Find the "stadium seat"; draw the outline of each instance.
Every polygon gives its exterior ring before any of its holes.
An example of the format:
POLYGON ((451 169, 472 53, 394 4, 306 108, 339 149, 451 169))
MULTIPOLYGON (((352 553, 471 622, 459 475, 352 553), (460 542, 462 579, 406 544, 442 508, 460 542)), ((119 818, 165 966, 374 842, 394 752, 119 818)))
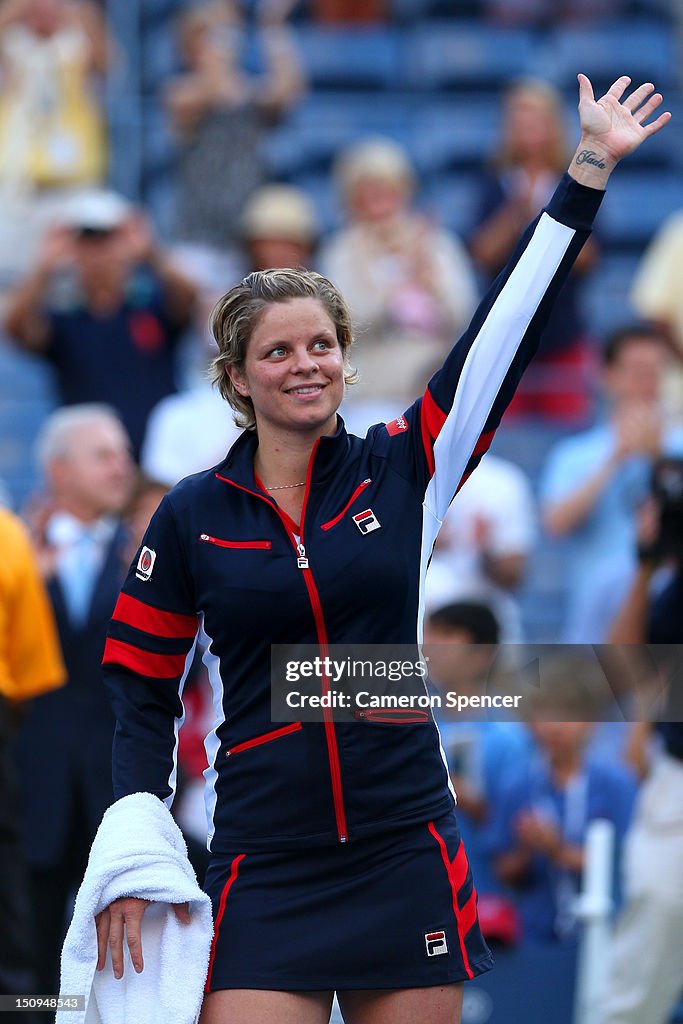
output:
POLYGON ((306 192, 315 209, 321 225, 322 234, 326 235, 337 229, 342 223, 343 215, 338 194, 331 176, 327 173, 321 174, 306 174, 293 178, 292 183, 306 192))
POLYGON ((153 181, 159 176, 163 176, 170 172, 174 165, 177 152, 177 146, 176 141, 171 131, 168 119, 164 110, 159 108, 157 104, 146 104, 143 111, 145 129, 143 154, 145 179, 153 181))
POLYGON ((679 60, 676 39, 669 26, 649 20, 621 21, 606 25, 581 28, 562 27, 551 37, 544 61, 544 69, 559 87, 575 90, 577 70, 583 70, 593 81, 596 89, 604 90, 620 75, 629 74, 634 82, 653 81, 662 89, 674 86, 678 80, 679 60))
POLYGON ((0 337, 0 477, 7 488, 14 507, 19 509, 36 485, 34 450, 35 439, 45 417, 55 404, 55 397, 52 372, 43 359, 23 352, 4 339, 0 337))
POLYGON ((319 25, 303 24, 296 27, 296 33, 300 56, 313 88, 365 89, 387 89, 401 87, 402 71, 400 37, 398 30, 389 28, 343 27, 324 27, 319 25))
POLYGON ((146 30, 156 24, 167 30, 169 21, 179 15, 182 11, 187 9, 186 0, 137 0, 139 5, 143 29, 146 30))
POLYGON ((412 142, 412 98, 401 93, 387 98, 379 105, 374 93, 316 93, 302 102, 271 135, 266 144, 266 152, 272 172, 276 177, 288 179, 305 172, 323 171, 329 168, 341 149, 359 138, 370 135, 386 135, 409 149, 412 142))
POLYGON ((672 23, 674 15, 672 0, 623 0, 624 12, 625 16, 634 15, 644 15, 650 18, 656 18, 665 23, 672 23))
POLYGON ((413 151, 416 164, 421 172, 429 175, 455 169, 480 168, 486 161, 493 147, 500 118, 500 105, 497 97, 473 99, 469 102, 455 98, 451 100, 440 100, 424 103, 416 112, 414 123, 414 138, 413 151))
POLYGON ((675 172, 661 172, 654 174, 639 171, 628 173, 624 167, 611 180, 600 211, 600 230, 606 247, 639 248, 646 244, 668 216, 676 210, 683 208, 683 175, 675 172))
POLYGON ((420 198, 420 205, 427 213, 431 213, 440 223, 464 239, 468 236, 475 224, 478 208, 480 176, 466 173, 438 175, 423 191, 420 198))
POLYGON ((425 90, 460 89, 499 89, 512 79, 528 74, 533 67, 536 45, 531 34, 522 30, 508 30, 493 28, 481 24, 448 20, 432 22, 417 26, 406 39, 405 64, 409 83, 413 88, 425 90))
POLYGON ((585 283, 583 291, 584 308, 587 322, 591 330, 601 335, 605 335, 614 329, 637 319, 637 315, 630 302, 630 292, 632 283, 640 258, 639 253, 621 254, 611 254, 607 251, 598 265, 585 283))
POLYGON ((391 0, 390 4, 392 17, 404 23, 409 23, 430 18, 456 17, 460 19, 473 18, 481 19, 485 13, 486 0, 391 0))
POLYGON ((166 30, 158 28, 145 34, 141 57, 141 87, 144 95, 152 95, 165 85, 168 80, 180 71, 180 60, 174 36, 166 30))

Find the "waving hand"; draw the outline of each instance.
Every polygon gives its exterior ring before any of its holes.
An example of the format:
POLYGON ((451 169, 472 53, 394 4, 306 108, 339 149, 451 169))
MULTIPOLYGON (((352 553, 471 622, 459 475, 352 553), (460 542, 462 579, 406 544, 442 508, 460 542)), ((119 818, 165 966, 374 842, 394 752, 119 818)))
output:
POLYGON ((596 188, 604 188, 609 174, 618 161, 635 150, 649 137, 664 127, 671 117, 669 112, 663 113, 653 121, 647 121, 662 103, 663 96, 655 91, 652 83, 643 84, 624 97, 631 80, 628 76, 620 77, 600 99, 596 100, 590 80, 584 74, 579 74, 579 112, 582 134, 581 140, 570 169, 570 174, 583 183, 596 188))

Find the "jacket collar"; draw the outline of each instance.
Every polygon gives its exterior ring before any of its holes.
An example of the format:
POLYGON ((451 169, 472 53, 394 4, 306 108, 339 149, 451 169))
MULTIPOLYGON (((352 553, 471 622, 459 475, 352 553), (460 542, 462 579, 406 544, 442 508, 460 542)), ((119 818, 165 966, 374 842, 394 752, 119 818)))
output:
MULTIPOLYGON (((230 481, 248 490, 259 492, 254 473, 254 458, 258 444, 258 438, 254 431, 245 430, 232 446, 225 460, 216 468, 216 476, 230 481)), ((332 435, 323 435, 315 446, 313 456, 314 462, 311 480, 313 485, 325 483, 347 457, 351 447, 351 442, 342 417, 337 413, 337 431, 332 435)))

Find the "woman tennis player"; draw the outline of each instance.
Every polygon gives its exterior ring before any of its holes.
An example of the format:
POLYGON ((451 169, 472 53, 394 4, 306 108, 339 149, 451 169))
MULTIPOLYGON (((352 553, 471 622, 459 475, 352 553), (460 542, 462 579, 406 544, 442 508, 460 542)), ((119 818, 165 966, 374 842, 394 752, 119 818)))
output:
MULTIPOLYGON (((667 123, 668 112, 647 123, 663 99, 649 83, 626 95, 629 79, 621 77, 597 103, 588 78, 580 76, 581 141, 569 169, 544 212, 529 226, 465 332, 419 399, 392 423, 373 426, 364 440, 348 435, 336 412, 343 398, 352 335, 348 308, 332 284, 313 272, 272 270, 251 274, 219 300, 211 321, 220 352, 214 362, 214 381, 247 428, 219 466, 183 481, 160 503, 123 589, 105 650, 105 676, 118 721, 114 752, 114 781, 117 798, 142 790, 172 801, 177 728, 183 712, 179 694, 199 626, 209 639, 206 660, 214 691, 215 725, 207 739, 207 799, 211 857, 206 882, 216 921, 201 1024, 325 1024, 335 989, 347 1024, 453 1023, 460 1020, 463 981, 491 968, 491 958, 478 927, 475 889, 455 818, 454 803, 435 725, 414 715, 399 725, 376 722, 273 723, 270 712, 270 650, 272 644, 415 643, 420 639, 423 578, 438 529, 456 490, 481 460, 534 350, 556 295, 585 240, 614 165, 667 123)), ((100 967, 110 947, 115 976, 122 975, 124 931, 135 969, 142 969, 140 929, 147 901, 122 898, 98 916, 100 967)))

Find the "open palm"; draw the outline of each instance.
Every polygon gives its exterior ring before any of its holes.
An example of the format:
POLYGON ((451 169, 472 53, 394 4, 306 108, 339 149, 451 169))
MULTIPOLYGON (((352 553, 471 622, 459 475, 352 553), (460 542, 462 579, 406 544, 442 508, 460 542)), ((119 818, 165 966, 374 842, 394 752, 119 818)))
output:
POLYGON ((584 74, 579 74, 579 111, 582 133, 582 144, 594 145, 608 156, 617 161, 637 149, 643 141, 660 130, 670 120, 671 114, 666 112, 650 123, 644 124, 662 102, 662 95, 654 92, 654 85, 647 82, 636 89, 621 102, 631 80, 628 76, 621 77, 613 84, 605 95, 596 101, 590 80, 584 74))

